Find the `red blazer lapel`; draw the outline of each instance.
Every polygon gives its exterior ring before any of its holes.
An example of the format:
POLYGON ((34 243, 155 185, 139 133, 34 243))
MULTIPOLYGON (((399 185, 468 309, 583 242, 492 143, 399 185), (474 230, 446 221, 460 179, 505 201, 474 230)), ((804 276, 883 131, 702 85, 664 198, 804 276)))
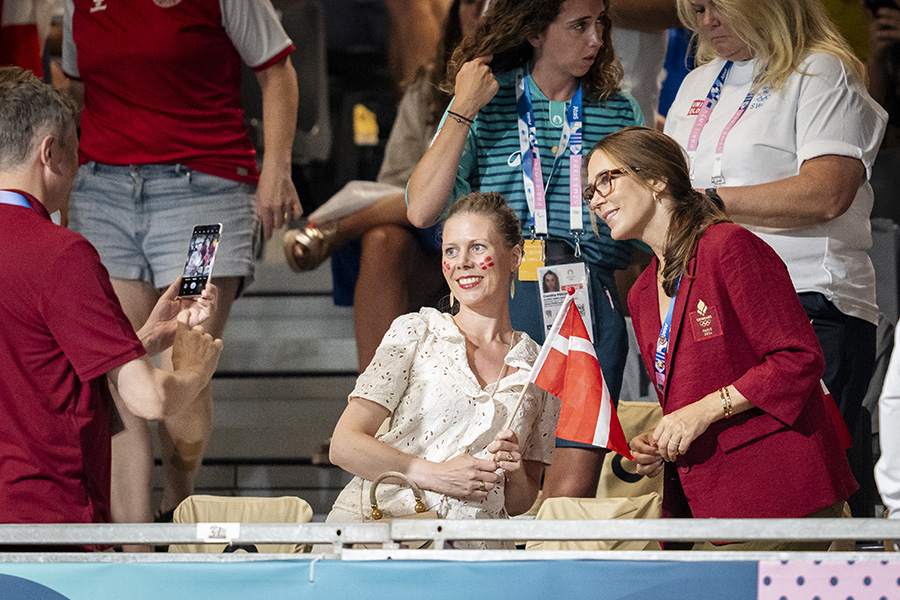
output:
MULTIPOLYGON (((696 247, 686 273, 681 279, 677 294, 674 301, 675 305, 672 318, 672 327, 670 333, 666 365, 666 377, 663 394, 662 407, 665 408, 668 397, 670 384, 676 364, 675 358, 680 344, 682 328, 687 312, 687 302, 694 279, 696 264, 696 247)), ((659 314, 658 300, 656 306, 657 314, 659 314)))

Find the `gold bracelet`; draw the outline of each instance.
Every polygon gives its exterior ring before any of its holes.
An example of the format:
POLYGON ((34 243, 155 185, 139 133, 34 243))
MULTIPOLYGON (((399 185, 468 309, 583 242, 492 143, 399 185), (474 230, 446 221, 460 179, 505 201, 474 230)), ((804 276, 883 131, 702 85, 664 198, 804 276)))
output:
POLYGON ((733 411, 732 407, 732 403, 729 392, 726 386, 719 389, 719 394, 721 399, 724 415, 726 419, 730 417, 733 411))

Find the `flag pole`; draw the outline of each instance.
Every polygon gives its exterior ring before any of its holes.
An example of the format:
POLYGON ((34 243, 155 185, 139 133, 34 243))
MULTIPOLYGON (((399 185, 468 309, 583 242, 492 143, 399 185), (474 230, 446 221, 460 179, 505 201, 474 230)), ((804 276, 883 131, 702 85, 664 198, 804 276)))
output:
MULTIPOLYGON (((532 366, 532 372, 529 376, 528 381, 523 384, 523 388, 520 392, 515 406, 511 412, 507 420, 503 429, 510 429, 513 421, 522 404, 528 385, 532 382, 533 368, 532 366)), ((569 304, 574 300, 574 289, 570 288, 562 306, 560 308, 555 320, 554 325, 556 325, 556 321, 565 318, 565 313, 568 309, 569 304)), ((552 327, 551 331, 559 330, 559 327, 552 327)))

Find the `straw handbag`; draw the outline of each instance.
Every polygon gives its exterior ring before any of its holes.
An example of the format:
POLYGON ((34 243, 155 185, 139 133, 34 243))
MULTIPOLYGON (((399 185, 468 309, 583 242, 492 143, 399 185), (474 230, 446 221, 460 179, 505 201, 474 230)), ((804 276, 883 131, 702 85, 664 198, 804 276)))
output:
MULTIPOLYGON (((428 510, 423 501, 423 494, 420 487, 405 474, 394 471, 388 471, 381 474, 373 480, 369 493, 371 512, 371 517, 364 517, 364 522, 388 522, 395 519, 436 519, 440 518, 437 510, 428 510), (383 510, 379 507, 376 495, 379 484, 386 478, 392 478, 401 480, 410 488, 415 500, 414 513, 407 515, 396 515, 385 517, 383 510)), ((414 540, 405 542, 400 546, 411 549, 430 548, 434 543, 430 540, 414 540)), ((381 544, 355 544, 354 548, 361 548, 376 549, 381 548, 381 544)))

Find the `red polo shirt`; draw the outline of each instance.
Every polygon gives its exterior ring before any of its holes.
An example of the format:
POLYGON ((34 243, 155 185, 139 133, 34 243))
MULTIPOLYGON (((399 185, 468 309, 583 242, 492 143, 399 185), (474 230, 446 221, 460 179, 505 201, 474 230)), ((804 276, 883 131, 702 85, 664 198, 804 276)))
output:
POLYGON ((76 523, 109 522, 110 482, 111 399, 105 374, 146 353, 120 306, 98 254, 82 236, 52 223, 43 205, 27 195, 31 208, 0 203, 0 402, 0 523, 76 523))

